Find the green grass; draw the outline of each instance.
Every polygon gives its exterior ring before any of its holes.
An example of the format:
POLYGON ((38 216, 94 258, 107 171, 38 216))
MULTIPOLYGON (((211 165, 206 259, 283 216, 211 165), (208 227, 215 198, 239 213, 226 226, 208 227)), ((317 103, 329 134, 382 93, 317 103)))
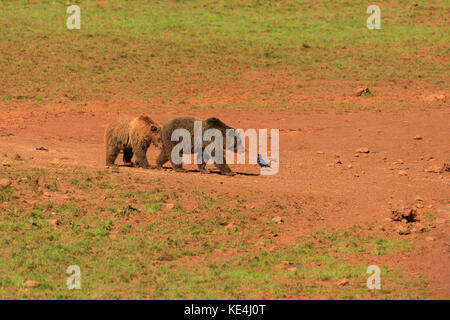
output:
MULTIPOLYGON (((257 98, 270 98, 270 92, 258 93, 263 74, 274 74, 281 82, 277 102, 270 107, 279 108, 286 104, 285 97, 301 89, 298 85, 299 81, 339 79, 372 84, 383 80, 422 81, 435 84, 442 89, 447 89, 444 79, 448 66, 442 58, 448 56, 446 14, 450 8, 449 2, 420 0, 413 2, 404 0, 381 6, 382 18, 382 30, 368 30, 366 26, 368 1, 285 1, 281 2, 261 1, 145 1, 112 0, 100 4, 93 1, 75 1, 81 8, 81 30, 66 29, 66 1, 35 1, 0 1, 0 100, 15 103, 29 101, 40 104, 49 102, 85 104, 89 101, 113 99, 119 95, 123 98, 145 99, 176 103, 183 103, 192 94, 179 89, 186 87, 212 88, 231 87, 253 89, 257 98), (438 59, 438 63, 429 63, 425 56, 438 59)), ((219 103, 210 106, 214 108, 227 107, 219 103)), ((237 104, 243 108, 247 102, 243 101, 237 104)))
POLYGON ((308 235, 269 251, 265 245, 273 243, 271 234, 279 231, 277 225, 264 219, 254 218, 255 214, 271 217, 273 208, 285 209, 281 204, 266 208, 248 208, 243 198, 230 195, 217 196, 215 191, 172 189, 159 179, 150 180, 124 173, 116 174, 80 167, 71 174, 57 169, 26 169, 24 162, 14 162, 11 168, 2 168, 2 175, 14 180, 14 186, 0 190, 0 195, 8 202, 0 207, 0 299, 122 299, 126 298, 177 299, 276 299, 284 298, 377 299, 416 299, 426 296, 426 280, 402 270, 385 264, 388 258, 415 251, 417 247, 413 242, 370 235, 362 236, 360 226, 330 232, 323 231, 308 235), (365 287, 368 264, 378 264, 382 269, 382 290, 373 293, 365 287), (67 277, 65 270, 70 265, 80 265, 82 276, 82 290, 68 290, 65 285, 67 277), (58 180, 58 189, 48 191, 44 182, 35 183, 35 177, 58 180), (73 184, 73 179, 84 182, 87 176, 93 185, 104 184, 109 188, 87 188, 82 184, 73 184), (40 286, 30 289, 23 288, 24 279, 39 281, 40 286), (350 280, 346 287, 337 286, 337 282, 345 277, 350 280), (52 195, 47 200, 41 196, 45 189, 52 195), (170 209, 164 205, 170 203, 175 204, 170 209), (57 220, 56 228, 49 220, 57 220), (123 183, 127 183, 127 190, 123 191, 123 183))

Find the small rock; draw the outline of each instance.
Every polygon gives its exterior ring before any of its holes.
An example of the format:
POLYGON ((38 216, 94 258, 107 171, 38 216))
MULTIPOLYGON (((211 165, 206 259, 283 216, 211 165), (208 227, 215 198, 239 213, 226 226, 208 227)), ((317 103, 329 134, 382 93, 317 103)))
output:
POLYGON ((165 206, 167 210, 170 210, 174 208, 174 204, 171 203, 167 203, 165 206))
POLYGON ((352 167, 352 165, 350 164, 347 166, 350 170, 352 167))
POLYGON ((9 178, 4 178, 0 179, 0 187, 5 188, 11 185, 12 182, 11 181, 9 178))
POLYGON ((10 167, 11 165, 11 163, 9 161, 5 160, 3 160, 2 163, 2 165, 6 167, 10 167))
POLYGON ((411 233, 411 232, 407 226, 402 226, 404 225, 400 226, 399 226, 396 231, 401 235, 407 235, 411 233))
POLYGON ((412 227, 411 232, 417 232, 417 233, 421 232, 425 229, 422 224, 418 223, 417 223, 412 227))
POLYGON ((295 267, 291 267, 287 269, 289 272, 296 272, 297 270, 297 268, 295 267))
POLYGON ((233 223, 229 223, 229 224, 225 226, 225 230, 229 230, 234 228, 235 227, 233 223))
POLYGON ((370 152, 369 148, 365 147, 362 147, 360 148, 355 151, 358 153, 368 153, 370 152))
POLYGON ((337 282, 337 285, 342 286, 344 286, 348 284, 349 282, 350 281, 346 278, 344 278, 337 282))
POLYGON ((342 161, 340 159, 336 159, 335 162, 335 164, 342 164, 342 161))
POLYGON ((37 287, 40 285, 40 282, 36 281, 29 280, 25 280, 23 283, 24 286, 28 288, 32 288, 37 287))
POLYGON ((405 222, 412 222, 416 221, 417 213, 416 209, 404 207, 398 210, 391 210, 391 217, 393 221, 400 221, 405 220, 405 222))
POLYGON ((365 95, 370 93, 370 89, 369 88, 364 86, 362 86, 355 88, 353 91, 353 95, 356 96, 360 96, 365 95))
POLYGON ((356 173, 355 172, 354 177, 360 177, 360 175, 356 173))
POLYGON ((398 173, 400 176, 408 176, 408 172, 404 170, 399 170, 398 173))
POLYGON ((446 95, 444 94, 432 94, 425 97, 424 100, 430 102, 436 102, 445 101, 446 99, 446 95))
POLYGON ((434 165, 436 166, 431 166, 424 170, 427 172, 430 173, 442 173, 443 171, 443 167, 438 166, 434 165))
POLYGON ((434 241, 435 239, 435 237, 429 236, 430 237, 426 237, 425 240, 428 241, 434 241))
POLYGON ((49 219, 46 221, 48 221, 50 225, 51 225, 55 228, 56 228, 58 224, 59 224, 57 219, 49 219))
POLYGON ((423 139, 420 135, 416 135, 414 138, 414 140, 422 140, 423 139))
POLYGON ((39 147, 35 149, 38 151, 43 151, 48 152, 49 150, 47 148, 43 147, 39 147))
POLYGON ((396 160, 398 161, 393 162, 393 165, 404 164, 404 161, 400 159, 396 160))
POLYGON ((272 221, 278 224, 282 223, 285 221, 279 216, 275 216, 277 217, 272 218, 272 221))
POLYGON ((49 192, 45 192, 42 194, 46 197, 51 197, 51 194, 49 192))
POLYGON ((333 167, 336 165, 333 163, 328 163, 327 166, 329 167, 333 167))

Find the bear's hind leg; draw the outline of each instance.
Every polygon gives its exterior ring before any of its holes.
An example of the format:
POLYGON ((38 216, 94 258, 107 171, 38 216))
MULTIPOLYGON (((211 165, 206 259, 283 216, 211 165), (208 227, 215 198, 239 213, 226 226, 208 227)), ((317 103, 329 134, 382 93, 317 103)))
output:
POLYGON ((162 169, 163 164, 165 164, 169 159, 165 153, 162 149, 156 160, 156 165, 157 169, 162 169))
POLYGON ((221 174, 229 176, 233 176, 237 174, 236 173, 232 171, 228 165, 226 163, 220 164, 215 163, 215 166, 219 169, 221 174))
POLYGON ((207 160, 205 160, 202 156, 202 163, 200 164, 198 164, 198 166, 200 173, 205 174, 209 174, 210 172, 207 168, 206 170, 207 160))
POLYGON ((131 161, 133 156, 133 152, 132 148, 125 148, 123 151, 123 162, 126 164, 131 164, 131 161))
POLYGON ((117 157, 120 152, 120 150, 118 147, 112 146, 107 146, 106 149, 106 165, 109 166, 113 166, 115 161, 117 157))
MULTIPOLYGON (((187 172, 187 170, 182 167, 182 161, 178 164, 173 161, 171 156, 169 159, 175 171, 180 172, 187 172)), ((182 149, 181 151, 180 149, 180 159, 182 159, 183 153, 182 149)))

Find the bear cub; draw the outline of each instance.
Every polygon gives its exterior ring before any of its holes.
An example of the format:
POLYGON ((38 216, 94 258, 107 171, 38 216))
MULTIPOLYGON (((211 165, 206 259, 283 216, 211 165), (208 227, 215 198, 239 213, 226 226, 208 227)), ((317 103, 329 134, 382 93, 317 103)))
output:
POLYGON ((112 166, 121 150, 123 153, 123 159, 124 163, 130 163, 134 153, 136 157, 135 166, 145 168, 150 168, 146 155, 147 150, 151 144, 152 144, 161 150, 161 125, 155 122, 149 117, 145 115, 142 115, 138 117, 122 117, 111 122, 107 127, 105 133, 106 165, 112 166))

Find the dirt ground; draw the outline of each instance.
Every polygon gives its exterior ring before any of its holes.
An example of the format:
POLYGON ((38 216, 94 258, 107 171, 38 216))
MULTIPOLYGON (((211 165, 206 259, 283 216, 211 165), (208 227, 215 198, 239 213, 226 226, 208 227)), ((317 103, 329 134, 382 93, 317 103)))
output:
MULTIPOLYGON (((372 111, 348 113, 295 111, 265 112, 246 110, 193 110, 186 107, 153 108, 147 113, 155 120, 163 122, 178 115, 203 117, 216 116, 235 128, 280 128, 280 168, 277 175, 260 177, 257 165, 231 165, 232 169, 243 174, 227 177, 216 174, 202 175, 196 172, 176 173, 171 170, 160 171, 123 167, 118 169, 143 177, 158 177, 172 184, 199 186, 206 190, 210 188, 222 193, 238 194, 248 199, 248 206, 275 201, 285 207, 275 245, 294 241, 299 236, 309 234, 317 230, 328 230, 355 225, 362 226, 362 232, 376 229, 387 238, 400 238, 415 241, 420 249, 402 256, 395 263, 432 281, 428 298, 448 299, 450 295, 450 273, 448 269, 450 236, 450 171, 435 173, 426 171, 428 167, 450 164, 450 148, 448 140, 450 133, 450 109, 436 108, 426 110, 372 111), (422 222, 430 228, 428 233, 415 232, 400 236, 397 229, 400 222, 390 221, 391 210, 416 205, 422 222), (425 212, 436 212, 435 222, 424 222, 425 212), (356 153, 357 148, 368 147, 370 153, 356 153), (294 214, 301 207, 302 215, 294 214)), ((0 149, 9 154, 19 154, 28 160, 31 167, 44 167, 48 165, 72 166, 79 165, 96 168, 104 168, 103 134, 107 123, 119 115, 128 113, 121 102, 77 107, 46 106, 37 108, 3 106, 6 111, 0 114, 0 149), (35 150, 40 147, 48 148, 48 152, 35 150)), ((157 150, 151 147, 148 153, 150 164, 155 161, 157 150)))

